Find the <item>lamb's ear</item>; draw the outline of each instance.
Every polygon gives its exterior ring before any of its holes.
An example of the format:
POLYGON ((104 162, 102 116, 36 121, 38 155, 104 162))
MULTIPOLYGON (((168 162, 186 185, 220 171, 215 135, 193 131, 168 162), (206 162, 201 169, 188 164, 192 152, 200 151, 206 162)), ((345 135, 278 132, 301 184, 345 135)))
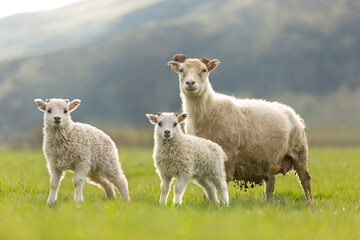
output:
POLYGON ((173 71, 177 73, 179 72, 180 64, 178 62, 172 61, 170 61, 166 64, 169 65, 170 65, 172 70, 173 71))
POLYGON ((77 99, 73 100, 71 103, 70 101, 69 107, 69 111, 71 112, 73 111, 80 105, 81 101, 82 100, 77 99))
POLYGON ((155 124, 157 124, 157 115, 150 114, 146 114, 146 115, 148 118, 150 122, 150 123, 155 124))
POLYGON ((213 71, 217 66, 220 62, 219 60, 215 59, 211 60, 211 61, 207 63, 207 67, 209 72, 213 71))
POLYGON ((187 112, 184 112, 182 113, 177 116, 178 118, 178 122, 180 123, 184 121, 189 115, 187 112))
POLYGON ((44 103, 42 99, 36 99, 34 100, 38 105, 38 109, 44 112, 45 112, 46 108, 46 104, 44 103))

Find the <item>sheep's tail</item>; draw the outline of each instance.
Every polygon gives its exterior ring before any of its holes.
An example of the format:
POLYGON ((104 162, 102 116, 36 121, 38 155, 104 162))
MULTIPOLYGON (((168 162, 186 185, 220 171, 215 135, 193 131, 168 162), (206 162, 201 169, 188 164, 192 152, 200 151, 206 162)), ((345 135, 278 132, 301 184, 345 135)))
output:
POLYGON ((302 124, 303 124, 305 132, 307 129, 307 128, 304 120, 300 117, 299 117, 302 124))
POLYGON ((224 156, 224 162, 227 162, 228 160, 228 158, 226 154, 224 156))

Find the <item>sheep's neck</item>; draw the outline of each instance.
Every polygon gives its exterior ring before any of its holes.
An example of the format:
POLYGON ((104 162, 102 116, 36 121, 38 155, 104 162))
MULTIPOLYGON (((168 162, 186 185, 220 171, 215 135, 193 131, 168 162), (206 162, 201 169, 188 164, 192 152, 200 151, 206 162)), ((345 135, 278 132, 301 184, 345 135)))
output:
POLYGON ((208 89, 200 96, 196 97, 192 97, 181 93, 181 96, 183 100, 183 110, 189 113, 189 118, 188 120, 193 122, 196 126, 197 124, 195 123, 200 123, 205 120, 208 115, 208 109, 210 108, 212 101, 212 96, 214 92, 214 91, 211 86, 208 86, 208 89))

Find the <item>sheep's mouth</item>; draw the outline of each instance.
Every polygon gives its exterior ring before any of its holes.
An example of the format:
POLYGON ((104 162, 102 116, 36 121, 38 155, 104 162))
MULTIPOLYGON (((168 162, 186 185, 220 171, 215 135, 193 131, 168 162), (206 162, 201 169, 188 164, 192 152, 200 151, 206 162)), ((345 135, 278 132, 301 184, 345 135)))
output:
POLYGON ((197 91, 198 89, 194 87, 187 87, 186 90, 187 92, 191 92, 192 93, 197 91))
POLYGON ((54 120, 54 124, 60 124, 62 122, 59 120, 54 120))
POLYGON ((164 134, 164 138, 168 139, 168 137, 169 139, 171 135, 169 134, 164 134))

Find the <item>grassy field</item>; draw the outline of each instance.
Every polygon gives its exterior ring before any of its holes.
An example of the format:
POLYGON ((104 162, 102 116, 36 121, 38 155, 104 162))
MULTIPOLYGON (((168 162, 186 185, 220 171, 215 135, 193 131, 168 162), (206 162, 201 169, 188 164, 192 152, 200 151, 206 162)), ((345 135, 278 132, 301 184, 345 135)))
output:
POLYGON ((292 173, 286 176, 278 175, 273 203, 264 203, 264 187, 257 187, 246 192, 237 190, 229 183, 230 207, 215 207, 203 201, 201 189, 191 183, 185 193, 182 207, 176 207, 170 203, 166 206, 159 206, 158 199, 160 194, 159 179, 154 170, 150 149, 120 149, 119 152, 123 168, 128 180, 132 202, 126 203, 119 200, 107 200, 103 191, 92 185, 86 184, 84 190, 85 203, 75 203, 73 199, 72 172, 67 174, 60 187, 58 201, 54 207, 50 207, 45 204, 49 188, 49 179, 44 158, 41 151, 29 150, 0 150, 0 239, 152 239, 327 239, 360 239, 360 148, 312 148, 309 155, 309 167, 312 178, 312 186, 315 203, 311 206, 307 205, 296 177, 292 173))

